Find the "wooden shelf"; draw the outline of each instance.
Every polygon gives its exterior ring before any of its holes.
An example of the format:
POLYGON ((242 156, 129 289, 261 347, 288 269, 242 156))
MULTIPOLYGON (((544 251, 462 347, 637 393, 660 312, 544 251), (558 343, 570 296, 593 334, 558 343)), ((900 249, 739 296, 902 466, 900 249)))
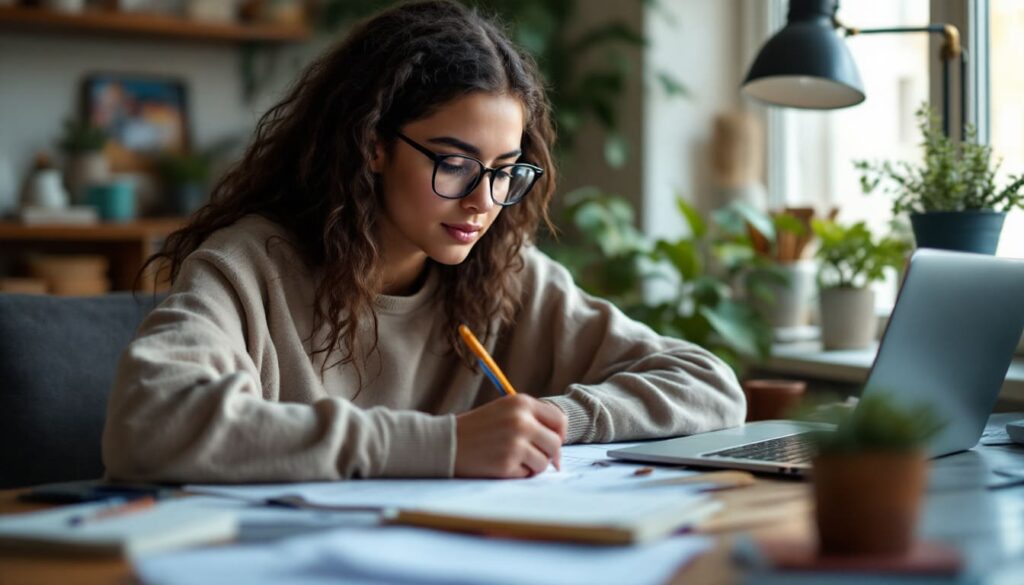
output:
POLYGON ((125 223, 103 223, 82 225, 62 224, 50 224, 28 225, 11 221, 0 221, 0 241, 131 241, 147 238, 161 238, 185 225, 185 220, 181 218, 154 218, 152 219, 142 219, 125 223))
MULTIPOLYGON (((84 254, 98 254, 107 257, 110 262, 110 278, 113 290, 132 290, 136 278, 145 261, 160 248, 167 235, 185 225, 186 218, 153 218, 124 223, 102 223, 90 225, 27 225, 11 221, 0 221, 0 255, 19 256, 29 253, 84 254)), ((152 279, 144 278, 140 283, 145 290, 151 288, 152 279)))
POLYGON ((200 22, 165 15, 92 10, 77 14, 65 14, 41 8, 15 7, 0 7, 0 30, 16 31, 59 32, 105 36, 140 37, 212 42, 239 43, 245 42, 264 43, 294 43, 310 39, 309 27, 289 27, 265 24, 225 24, 200 22))

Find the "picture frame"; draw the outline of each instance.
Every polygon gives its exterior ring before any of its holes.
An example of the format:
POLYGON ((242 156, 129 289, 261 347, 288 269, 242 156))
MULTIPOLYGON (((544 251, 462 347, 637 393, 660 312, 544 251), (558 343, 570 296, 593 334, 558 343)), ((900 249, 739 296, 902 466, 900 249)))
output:
POLYGON ((149 170, 153 160, 163 154, 187 152, 190 146, 189 117, 186 88, 182 80, 173 77, 111 72, 98 72, 85 76, 81 89, 81 106, 83 119, 106 132, 109 138, 105 151, 113 171, 149 170))

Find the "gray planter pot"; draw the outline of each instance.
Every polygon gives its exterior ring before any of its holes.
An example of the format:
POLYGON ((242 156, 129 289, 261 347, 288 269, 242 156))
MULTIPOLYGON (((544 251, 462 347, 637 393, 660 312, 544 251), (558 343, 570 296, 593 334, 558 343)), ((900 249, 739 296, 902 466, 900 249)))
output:
POLYGON ((875 297, 874 292, 867 288, 831 288, 820 291, 820 302, 822 339, 825 349, 861 349, 869 346, 874 342, 877 326, 877 322, 874 311, 875 297))
POLYGON ((773 286, 774 302, 768 303, 758 300, 756 304, 758 311, 772 327, 783 328, 809 325, 811 309, 817 290, 816 276, 817 272, 817 263, 813 260, 802 260, 796 262, 780 264, 779 268, 784 272, 789 282, 788 286, 773 286))

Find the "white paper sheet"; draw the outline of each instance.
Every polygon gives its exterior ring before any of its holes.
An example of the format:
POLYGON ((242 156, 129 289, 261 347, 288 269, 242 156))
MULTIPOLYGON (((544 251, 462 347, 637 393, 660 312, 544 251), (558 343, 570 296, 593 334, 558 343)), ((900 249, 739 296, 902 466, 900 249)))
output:
POLYGON ((140 560, 134 567, 142 582, 151 585, 198 585, 224 583, 311 585, 389 583, 393 584, 500 585, 600 585, 605 584, 658 585, 667 582, 680 567, 711 547, 711 540, 694 536, 674 537, 644 546, 602 547, 486 538, 400 527, 372 529, 338 529, 267 545, 231 546, 161 555, 140 560))
MULTIPOLYGON (((326 482, 246 485, 190 485, 185 488, 189 492, 220 496, 258 502, 289 497, 298 498, 310 505, 330 507, 378 507, 382 509, 418 507, 441 498, 455 497, 461 494, 476 494, 500 484, 504 488, 515 486, 525 489, 546 488, 558 484, 570 489, 612 490, 641 488, 660 480, 693 475, 697 472, 678 468, 654 466, 653 472, 640 476, 635 475, 635 471, 646 466, 607 459, 605 454, 609 449, 625 447, 631 444, 602 444, 598 445, 570 445, 562 449, 562 471, 551 469, 530 479, 497 481, 491 480, 435 479, 394 480, 384 479, 326 482)), ((671 486, 656 488, 692 491, 692 486, 671 486)))

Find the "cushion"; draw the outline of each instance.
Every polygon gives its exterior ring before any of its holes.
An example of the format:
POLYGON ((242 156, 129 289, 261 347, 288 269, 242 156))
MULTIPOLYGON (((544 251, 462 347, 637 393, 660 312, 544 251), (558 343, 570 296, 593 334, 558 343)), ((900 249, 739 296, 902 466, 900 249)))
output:
POLYGON ((96 478, 102 475, 101 440, 107 401, 120 355, 131 340, 142 319, 161 299, 149 293, 117 293, 103 296, 74 298, 34 295, 0 294, 0 446, 0 489, 57 481, 96 478))

